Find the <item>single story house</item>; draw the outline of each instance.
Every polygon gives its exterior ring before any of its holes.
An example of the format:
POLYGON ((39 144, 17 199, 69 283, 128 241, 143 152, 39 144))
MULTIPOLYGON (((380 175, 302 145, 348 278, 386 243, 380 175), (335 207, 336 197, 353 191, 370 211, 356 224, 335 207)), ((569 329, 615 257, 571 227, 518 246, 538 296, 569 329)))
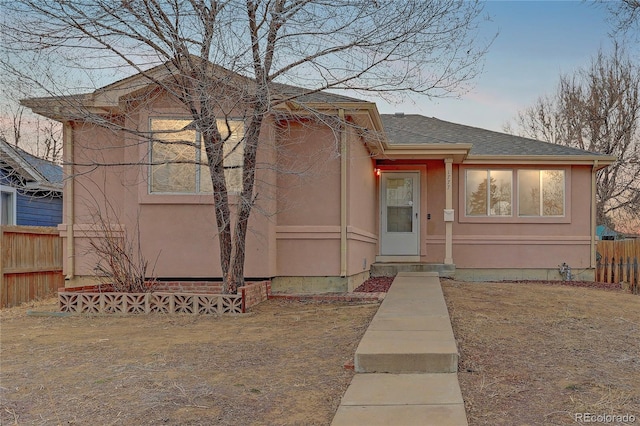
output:
POLYGON ((0 137, 0 208, 2 225, 37 226, 58 226, 62 221, 63 168, 50 161, 39 158, 15 146, 11 145, 4 139, 0 137))
MULTIPOLYGON (((581 279, 594 279, 595 257, 595 179, 597 171, 613 162, 613 157, 412 114, 381 115, 374 103, 326 92, 309 93, 293 101, 278 103, 275 93, 270 115, 263 121, 258 158, 256 201, 247 236, 245 278, 271 279, 274 292, 323 292, 352 290, 372 274, 390 264, 409 270, 432 269, 462 279, 561 279, 558 266, 566 262, 581 279)), ((167 91, 159 90, 141 73, 86 94, 61 99, 39 98, 22 101, 33 111, 64 123, 65 187, 64 222, 58 227, 65 243, 67 287, 91 284, 96 261, 90 250, 90 239, 116 233, 134 235, 159 280, 211 283, 221 278, 211 182, 206 166, 180 163, 179 159, 199 160, 204 155, 187 111, 167 91), (195 142, 189 149, 181 149, 169 143, 175 136, 195 142), (82 110, 101 117, 102 121, 88 120, 82 110), (109 223, 109 232, 95 225, 109 223)), ((238 186, 239 159, 230 154, 224 163, 231 192, 238 186)), ((231 124, 230 143, 242 142, 244 112, 240 110, 231 124)), ((167 68, 147 71, 156 78, 167 68)), ((283 92, 303 89, 280 85, 283 92)))

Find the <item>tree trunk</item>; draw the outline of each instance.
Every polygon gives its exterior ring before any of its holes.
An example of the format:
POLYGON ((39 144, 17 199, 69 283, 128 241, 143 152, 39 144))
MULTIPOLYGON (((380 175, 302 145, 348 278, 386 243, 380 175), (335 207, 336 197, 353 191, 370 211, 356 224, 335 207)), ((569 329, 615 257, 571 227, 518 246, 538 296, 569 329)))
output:
MULTIPOLYGON (((218 235, 220 254, 220 262, 223 278, 229 274, 232 246, 230 221, 231 217, 227 189, 224 175, 223 154, 223 142, 216 128, 209 126, 203 126, 203 140, 205 147, 213 188, 214 205, 218 235)), ((224 279, 223 284, 223 293, 230 293, 228 280, 224 279)))
POLYGON ((232 293, 236 292, 238 287, 244 285, 244 273, 246 237, 249 218, 255 201, 254 196, 254 191, 257 151, 260 131, 266 107, 257 105, 253 116, 245 133, 245 145, 243 157, 243 186, 238 205, 238 208, 234 230, 233 245, 234 249, 230 267, 226 279, 224 280, 228 287, 228 291, 232 293))

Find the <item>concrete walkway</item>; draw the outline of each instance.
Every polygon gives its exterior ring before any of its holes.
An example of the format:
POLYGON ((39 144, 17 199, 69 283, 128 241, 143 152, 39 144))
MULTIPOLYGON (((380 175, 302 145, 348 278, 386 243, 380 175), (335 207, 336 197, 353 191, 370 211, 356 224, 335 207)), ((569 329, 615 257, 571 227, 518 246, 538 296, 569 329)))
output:
POLYGON ((357 348, 354 361, 356 374, 342 399, 331 426, 380 425, 409 426, 413 425, 460 426, 468 425, 462 397, 457 377, 458 352, 437 273, 427 272, 417 273, 401 272, 397 276, 357 348))

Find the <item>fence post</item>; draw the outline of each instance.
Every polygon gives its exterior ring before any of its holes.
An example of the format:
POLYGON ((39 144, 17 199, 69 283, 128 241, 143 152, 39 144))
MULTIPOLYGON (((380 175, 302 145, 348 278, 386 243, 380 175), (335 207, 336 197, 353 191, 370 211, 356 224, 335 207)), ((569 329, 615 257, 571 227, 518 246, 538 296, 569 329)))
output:
POLYGON ((631 272, 630 274, 631 266, 631 260, 629 256, 627 256, 625 265, 624 266, 624 281, 630 283, 631 286, 631 272))
POLYGON ((624 269, 623 265, 624 258, 621 256, 619 259, 618 268, 618 272, 617 276, 618 278, 618 282, 620 282, 624 280, 624 269))
POLYGON ((4 226, 0 226, 0 307, 5 307, 8 303, 7 288, 5 288, 6 284, 6 280, 4 278, 4 272, 3 268, 4 258, 5 249, 4 248, 6 243, 4 240, 4 226))
POLYGON ((631 292, 634 294, 638 294, 638 293, 640 289, 640 272, 638 269, 638 259, 637 257, 633 259, 633 281, 635 282, 630 283, 631 287, 631 292))
POLYGON ((609 274, 610 275, 608 281, 606 282, 610 283, 614 283, 615 281, 615 257, 612 257, 611 259, 611 263, 609 266, 610 269, 609 274))

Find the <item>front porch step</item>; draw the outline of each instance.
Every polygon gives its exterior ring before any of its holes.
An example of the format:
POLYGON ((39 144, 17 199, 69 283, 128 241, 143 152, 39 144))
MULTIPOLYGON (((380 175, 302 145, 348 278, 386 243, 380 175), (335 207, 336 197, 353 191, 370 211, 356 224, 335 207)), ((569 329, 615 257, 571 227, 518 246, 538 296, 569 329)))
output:
POLYGON ((354 363, 355 371, 359 373, 457 373, 458 352, 440 282, 435 272, 425 273, 413 273, 401 272, 396 278, 359 344, 355 356, 354 363))
POLYGON ((451 264, 421 263, 417 262, 376 262, 371 264, 370 273, 370 277, 394 276, 401 272, 437 272, 439 277, 443 277, 452 278, 455 273, 455 265, 451 264))

